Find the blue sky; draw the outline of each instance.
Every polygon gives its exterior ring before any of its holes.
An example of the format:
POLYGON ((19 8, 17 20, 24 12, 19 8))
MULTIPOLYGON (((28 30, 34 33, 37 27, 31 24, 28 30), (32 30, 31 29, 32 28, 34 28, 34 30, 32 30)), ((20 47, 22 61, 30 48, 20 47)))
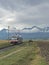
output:
POLYGON ((5 28, 7 28, 7 26, 13 26, 17 28, 18 29, 20 29, 26 27, 30 27, 35 26, 44 27, 49 26, 49 0, 0 0, 0 29, 5 28))

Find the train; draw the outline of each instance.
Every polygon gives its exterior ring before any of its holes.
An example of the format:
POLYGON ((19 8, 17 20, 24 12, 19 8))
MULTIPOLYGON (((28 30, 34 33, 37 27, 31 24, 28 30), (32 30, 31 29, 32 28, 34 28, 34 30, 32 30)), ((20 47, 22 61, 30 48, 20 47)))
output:
POLYGON ((22 36, 18 34, 16 35, 11 37, 10 42, 10 43, 14 45, 21 44, 22 44, 23 40, 22 36))

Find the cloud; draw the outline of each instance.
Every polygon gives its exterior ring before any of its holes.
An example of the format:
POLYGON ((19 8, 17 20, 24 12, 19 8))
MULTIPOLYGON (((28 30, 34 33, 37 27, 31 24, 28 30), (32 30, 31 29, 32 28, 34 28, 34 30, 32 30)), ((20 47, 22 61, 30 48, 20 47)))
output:
POLYGON ((49 12, 48 14, 49 10, 49 0, 0 0, 0 29, 5 27, 6 29, 8 25, 10 26, 14 26, 20 29, 20 28, 29 27, 34 26, 32 25, 40 26, 44 26, 42 27, 47 26, 49 26, 49 12))

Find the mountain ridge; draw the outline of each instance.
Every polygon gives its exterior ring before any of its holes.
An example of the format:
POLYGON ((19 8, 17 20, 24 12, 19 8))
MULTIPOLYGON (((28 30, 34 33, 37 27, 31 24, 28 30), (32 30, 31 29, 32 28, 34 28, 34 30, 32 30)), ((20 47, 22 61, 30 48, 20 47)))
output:
MULTIPOLYGON (((33 26, 30 28, 25 28, 21 30, 29 30, 38 29, 37 33, 38 32, 49 32, 49 27, 44 27, 42 28, 37 26, 33 26)), ((34 32, 33 30, 32 32, 34 32)))
MULTIPOLYGON (((27 27, 20 30, 20 32, 25 30, 26 33, 27 30, 30 31, 34 29, 37 29, 38 31, 36 32, 49 32, 49 27, 43 27, 43 28, 36 26, 31 26, 33 27, 28 27, 27 29, 27 27)), ((0 33, 2 31, 7 31, 9 29, 5 29, 5 28, 1 30, 0 29, 0 33)), ((15 29, 16 31, 18 30, 16 29, 15 29)), ((33 30, 32 32, 34 32, 33 30)))

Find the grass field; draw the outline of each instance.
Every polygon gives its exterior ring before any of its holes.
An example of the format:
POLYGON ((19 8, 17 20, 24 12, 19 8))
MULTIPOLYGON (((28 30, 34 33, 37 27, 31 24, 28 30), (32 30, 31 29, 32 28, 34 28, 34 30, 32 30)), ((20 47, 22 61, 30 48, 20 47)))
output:
MULTIPOLYGON (((0 65, 47 65, 44 57, 42 56, 41 56, 40 52, 40 48, 39 48, 37 43, 39 42, 35 42, 35 41, 30 43, 25 41, 23 44, 15 46, 14 48, 10 49, 0 53, 0 65)), ((5 45, 8 44, 6 40, 6 44, 5 43, 1 41, 0 46, 1 48, 3 44, 4 47, 5 45)))
POLYGON ((9 41, 7 40, 0 40, 0 48, 1 48, 5 46, 9 46, 11 44, 7 42, 9 41))

